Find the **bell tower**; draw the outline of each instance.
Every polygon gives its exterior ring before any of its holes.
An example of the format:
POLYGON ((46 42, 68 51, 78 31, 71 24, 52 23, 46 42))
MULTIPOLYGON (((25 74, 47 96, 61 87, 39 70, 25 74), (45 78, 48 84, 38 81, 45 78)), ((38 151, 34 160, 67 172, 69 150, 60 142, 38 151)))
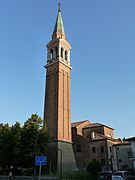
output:
POLYGON ((59 3, 57 17, 51 41, 47 45, 47 63, 45 67, 46 69, 46 84, 45 95, 44 118, 44 124, 48 127, 48 132, 52 140, 49 144, 48 151, 48 162, 50 167, 52 171, 59 172, 62 170, 64 172, 75 168, 75 159, 72 147, 71 132, 71 125, 70 92, 70 72, 71 68, 70 63, 70 51, 71 47, 66 38, 66 35, 64 30, 64 26, 61 12, 60 5, 59 3))

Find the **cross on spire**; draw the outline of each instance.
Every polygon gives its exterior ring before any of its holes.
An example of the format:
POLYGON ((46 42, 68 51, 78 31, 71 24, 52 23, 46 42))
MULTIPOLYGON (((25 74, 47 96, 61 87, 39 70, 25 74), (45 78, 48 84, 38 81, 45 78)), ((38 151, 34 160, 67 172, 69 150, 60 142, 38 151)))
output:
POLYGON ((61 11, 61 4, 59 0, 58 5, 58 11, 61 11))
POLYGON ((66 37, 65 34, 64 30, 64 26, 62 18, 61 9, 61 5, 60 0, 57 2, 59 2, 58 5, 58 12, 56 21, 53 33, 52 37, 55 38, 53 37, 57 38, 55 37, 59 38, 57 37, 61 38, 59 37, 64 38, 66 37))

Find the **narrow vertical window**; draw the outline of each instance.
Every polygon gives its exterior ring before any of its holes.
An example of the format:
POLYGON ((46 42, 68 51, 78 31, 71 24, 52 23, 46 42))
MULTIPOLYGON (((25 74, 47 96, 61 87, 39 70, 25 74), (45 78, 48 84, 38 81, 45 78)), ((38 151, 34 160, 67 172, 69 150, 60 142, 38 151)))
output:
POLYGON ((63 59, 63 52, 64 50, 62 46, 61 51, 61 56, 63 59))
POLYGON ((102 145, 101 147, 101 151, 103 154, 104 150, 104 147, 102 145))
POLYGON ((65 60, 68 60, 68 53, 69 52, 65 51, 65 60))
POLYGON ((50 53, 50 58, 52 61, 53 57, 53 50, 51 48, 50 53))

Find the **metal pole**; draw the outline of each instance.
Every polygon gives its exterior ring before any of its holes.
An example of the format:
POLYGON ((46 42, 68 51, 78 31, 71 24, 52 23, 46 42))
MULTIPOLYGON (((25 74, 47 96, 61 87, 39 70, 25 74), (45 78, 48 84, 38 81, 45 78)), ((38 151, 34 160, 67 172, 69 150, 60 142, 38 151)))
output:
MULTIPOLYGON (((36 122, 36 135, 35 148, 35 158, 37 155, 37 149, 38 135, 38 117, 37 115, 36 122)), ((34 166, 34 177, 36 177, 36 166, 34 166)))
POLYGON ((37 116, 36 123, 36 148, 35 146, 36 150, 36 152, 35 150, 37 156, 37 148, 38 136, 38 118, 37 116))
POLYGON ((39 173, 39 180, 41 179, 41 163, 40 161, 39 173))

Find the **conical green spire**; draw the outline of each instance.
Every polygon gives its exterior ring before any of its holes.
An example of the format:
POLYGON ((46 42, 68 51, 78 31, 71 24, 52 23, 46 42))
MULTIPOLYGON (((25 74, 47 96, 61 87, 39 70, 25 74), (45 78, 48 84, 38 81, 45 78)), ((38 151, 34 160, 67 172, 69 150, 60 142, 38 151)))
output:
POLYGON ((58 7, 58 12, 56 22, 53 33, 53 37, 57 37, 57 35, 60 35, 65 36, 64 26, 61 12, 60 7, 60 3, 58 7))

